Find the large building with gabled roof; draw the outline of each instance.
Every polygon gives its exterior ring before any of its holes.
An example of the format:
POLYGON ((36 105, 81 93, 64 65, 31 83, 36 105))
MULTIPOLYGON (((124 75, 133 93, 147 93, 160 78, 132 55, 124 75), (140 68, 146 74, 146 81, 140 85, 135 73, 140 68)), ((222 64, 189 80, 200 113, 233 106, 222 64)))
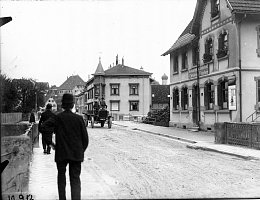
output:
POLYGON ((108 110, 115 120, 122 120, 128 117, 137 117, 135 118, 146 116, 150 110, 151 102, 151 83, 155 80, 151 78, 152 73, 147 72, 143 70, 136 69, 125 65, 123 58, 121 64, 118 63, 118 57, 117 55, 116 65, 106 70, 104 70, 100 59, 97 67, 93 77, 86 82, 85 93, 80 95, 76 95, 76 109, 79 110, 79 113, 86 112, 93 109, 93 104, 96 99, 100 101, 103 97, 107 105, 108 110))
POLYGON ((171 110, 170 117, 170 125, 174 126, 187 128, 197 126, 202 129, 206 130, 210 130, 214 129, 214 124, 218 122, 244 122, 259 121, 260 117, 260 10, 260 0, 197 0, 197 2, 193 18, 172 46, 166 52, 162 54, 163 56, 170 55, 170 85, 171 99, 170 106, 171 110))

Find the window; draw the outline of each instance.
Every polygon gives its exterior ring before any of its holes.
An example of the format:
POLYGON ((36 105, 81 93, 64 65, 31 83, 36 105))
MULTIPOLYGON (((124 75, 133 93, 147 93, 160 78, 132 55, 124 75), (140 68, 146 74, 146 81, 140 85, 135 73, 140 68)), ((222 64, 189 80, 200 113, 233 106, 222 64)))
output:
POLYGON ((224 32, 220 34, 218 40, 218 51, 216 55, 217 55, 217 58, 221 58, 226 56, 228 51, 228 36, 227 32, 224 32))
POLYGON ((95 96, 99 96, 100 92, 100 86, 99 85, 95 85, 95 96))
POLYGON ((93 99, 93 89, 92 89, 88 91, 88 99, 93 99))
POLYGON ((119 95, 119 84, 112 84, 110 85, 111 89, 111 93, 110 91, 111 95, 119 95))
POLYGON ((222 80, 219 82, 218 89, 218 103, 219 109, 228 109, 228 80, 222 80))
POLYGON ((210 83, 206 83, 205 86, 204 98, 204 102, 206 110, 213 109, 214 101, 214 87, 213 83, 209 82, 210 83))
POLYGON ((130 95, 138 95, 138 84, 129 84, 130 91, 130 95))
POLYGON ((130 109, 128 110, 133 111, 139 111, 139 101, 129 101, 130 109))
POLYGON ((260 56, 260 24, 259 27, 258 25, 256 29, 257 31, 257 47, 258 49, 256 51, 259 58, 260 56))
POLYGON ((192 52, 192 59, 194 67, 196 65, 197 65, 199 53, 198 52, 198 47, 193 47, 192 52))
POLYGON ((178 72, 179 65, 178 67, 179 64, 178 63, 178 56, 175 56, 174 59, 173 72, 178 72))
POLYGON ((110 101, 110 111, 119 111, 120 109, 120 101, 110 101))
POLYGON ((205 42, 205 52, 203 56, 203 60, 205 64, 206 63, 212 61, 213 49, 213 42, 212 38, 208 38, 205 42))
POLYGON ((188 108, 188 91, 187 87, 183 87, 181 91, 181 104, 182 110, 187 110, 188 108))
POLYGON ((173 110, 178 110, 179 108, 179 89, 177 88, 176 87, 173 91, 173 110))
POLYGON ((186 50, 183 54, 182 52, 182 70, 189 68, 188 67, 188 59, 186 50))
POLYGON ((211 18, 217 18, 219 16, 220 8, 219 3, 221 2, 218 0, 211 0, 211 18))

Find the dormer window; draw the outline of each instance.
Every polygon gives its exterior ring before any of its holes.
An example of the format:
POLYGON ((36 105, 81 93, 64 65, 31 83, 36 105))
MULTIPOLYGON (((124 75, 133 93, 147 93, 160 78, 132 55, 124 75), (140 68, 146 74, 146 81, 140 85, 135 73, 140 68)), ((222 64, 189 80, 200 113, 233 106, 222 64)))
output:
POLYGON ((211 17, 212 19, 218 17, 219 16, 220 8, 219 4, 219 0, 211 0, 211 17))
POLYGON ((217 58, 221 58, 226 56, 228 52, 228 35, 226 31, 224 32, 219 35, 218 42, 218 51, 216 55, 217 55, 217 58))
POLYGON ((205 52, 203 56, 203 60, 205 64, 206 63, 212 61, 213 49, 213 42, 212 38, 208 38, 205 42, 205 52))

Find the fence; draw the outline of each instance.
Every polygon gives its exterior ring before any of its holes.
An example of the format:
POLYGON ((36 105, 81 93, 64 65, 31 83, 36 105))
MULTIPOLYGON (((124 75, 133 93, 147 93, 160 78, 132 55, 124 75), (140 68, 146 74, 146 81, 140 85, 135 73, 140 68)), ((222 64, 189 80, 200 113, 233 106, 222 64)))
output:
POLYGON ((22 121, 22 113, 1 113, 1 123, 16 123, 22 121))
POLYGON ((260 124, 242 123, 228 123, 224 122, 226 123, 221 123, 215 124, 215 129, 216 127, 215 134, 215 139, 216 143, 224 143, 234 145, 244 146, 256 149, 260 149, 260 124))

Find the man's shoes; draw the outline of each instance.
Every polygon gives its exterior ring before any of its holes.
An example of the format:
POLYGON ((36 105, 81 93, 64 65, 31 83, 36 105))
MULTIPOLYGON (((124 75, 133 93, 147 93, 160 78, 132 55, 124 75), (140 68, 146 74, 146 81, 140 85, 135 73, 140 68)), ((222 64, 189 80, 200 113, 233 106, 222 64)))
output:
POLYGON ((49 152, 47 152, 47 154, 52 154, 49 152))
POLYGON ((43 153, 46 154, 47 154, 47 151, 45 149, 43 153))

